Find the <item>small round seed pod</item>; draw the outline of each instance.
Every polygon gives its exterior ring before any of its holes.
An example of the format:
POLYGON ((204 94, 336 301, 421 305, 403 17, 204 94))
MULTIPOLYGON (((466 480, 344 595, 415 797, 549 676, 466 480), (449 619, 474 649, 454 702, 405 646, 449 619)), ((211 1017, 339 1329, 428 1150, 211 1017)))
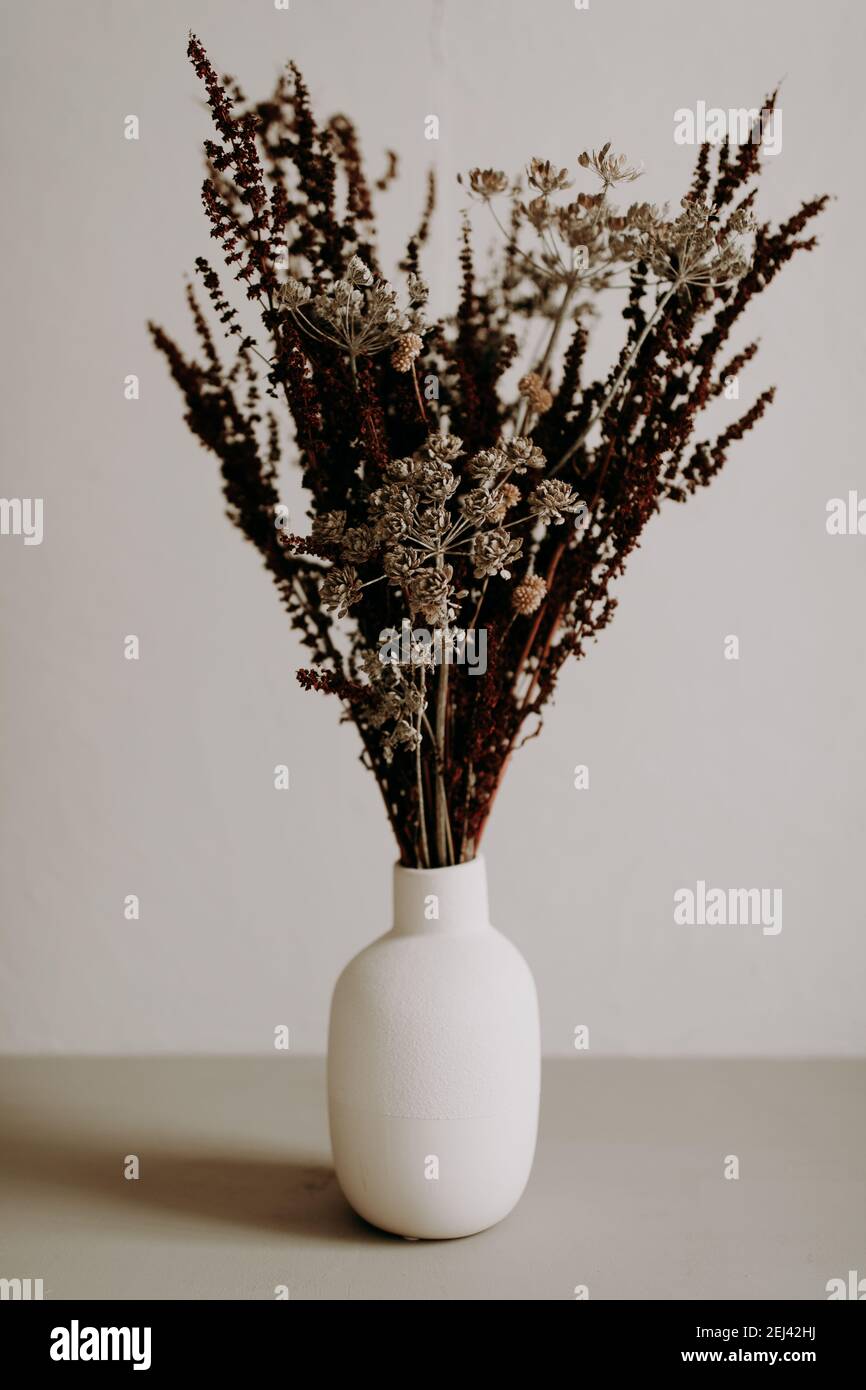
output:
POLYGON ((547 584, 541 576, 531 573, 516 585, 512 594, 512 605, 517 614, 528 616, 536 611, 547 594, 547 584))

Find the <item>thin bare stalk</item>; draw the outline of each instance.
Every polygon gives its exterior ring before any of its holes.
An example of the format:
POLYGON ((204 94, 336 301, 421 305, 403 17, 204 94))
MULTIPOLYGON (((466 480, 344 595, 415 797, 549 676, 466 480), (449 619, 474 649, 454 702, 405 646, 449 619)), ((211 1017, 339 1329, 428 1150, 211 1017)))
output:
POLYGON ((444 778, 444 760, 437 739, 436 733, 425 714, 422 720, 427 730, 434 756, 434 770, 436 777, 436 793, 441 795, 444 804, 446 802, 445 837, 447 846, 453 863, 454 857, 454 849, 449 816, 448 818, 444 778))
POLYGON ((471 794, 474 789, 475 776, 473 764, 470 760, 467 767, 463 811, 463 826, 461 834, 460 855, 460 863, 465 862, 467 847, 467 830, 468 812, 471 794))
POLYGON ((484 581, 477 605, 467 631, 474 630, 477 623, 487 590, 489 582, 489 576, 487 576, 484 581))
POLYGON ((411 370, 415 393, 422 421, 427 424, 427 416, 421 395, 414 362, 411 365, 411 370))
POLYGON ((444 649, 438 680, 436 715, 436 741, 439 754, 437 761, 439 765, 436 787, 435 812, 437 853, 439 864, 444 865, 448 863, 448 844, 449 834, 447 800, 441 766, 444 762, 445 746, 445 731, 447 714, 449 665, 444 649))
POLYGON ((616 377, 612 386, 596 412, 591 417, 585 427, 546 476, 553 477, 575 453, 598 421, 606 414, 651 330, 678 287, 675 283, 660 300, 629 355, 616 377))
POLYGON ((425 804, 423 783, 421 729, 424 716, 425 670, 422 664, 420 668, 420 690, 421 702, 418 713, 417 731, 418 739, 416 750, 416 768, 418 803, 419 839, 420 858, 422 867, 429 868, 430 864, 429 846, 427 837, 425 804))
MULTIPOLYGON (((568 308, 574 292, 575 284, 574 278, 567 281, 565 293, 552 326, 545 351, 540 363, 536 369, 537 374, 543 380, 548 369, 554 349, 563 325, 568 308)), ((530 409, 528 398, 524 398, 523 406, 516 430, 518 437, 524 433, 529 419, 530 409)))

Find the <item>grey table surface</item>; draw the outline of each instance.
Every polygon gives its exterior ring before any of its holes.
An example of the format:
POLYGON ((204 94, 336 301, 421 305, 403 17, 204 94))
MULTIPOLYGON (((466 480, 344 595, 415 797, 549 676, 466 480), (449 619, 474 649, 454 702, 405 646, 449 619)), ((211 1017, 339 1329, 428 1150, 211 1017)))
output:
POLYGON ((0 1060, 0 1278, 42 1278, 45 1298, 273 1299, 282 1285, 291 1299, 446 1300, 573 1300, 581 1286, 591 1299, 825 1299, 827 1281, 866 1267, 866 1061, 600 1061, 577 1056, 545 1063, 539 1147, 529 1187, 515 1212, 498 1227, 461 1241, 409 1243, 367 1227, 346 1205, 333 1173, 328 1145, 324 1061, 304 1058, 7 1058, 0 1060), (139 1158, 139 1178, 123 1176, 130 1155, 139 1158))

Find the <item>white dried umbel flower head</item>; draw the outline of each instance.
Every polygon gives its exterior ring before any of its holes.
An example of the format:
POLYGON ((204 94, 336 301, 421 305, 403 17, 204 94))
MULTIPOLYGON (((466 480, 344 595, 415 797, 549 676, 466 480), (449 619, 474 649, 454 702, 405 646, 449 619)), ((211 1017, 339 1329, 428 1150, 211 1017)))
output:
POLYGON ((497 476, 508 467, 508 457, 502 448, 495 447, 482 451, 472 457, 466 468, 468 475, 487 486, 491 486, 497 476))
POLYGON ((470 548, 475 578, 483 578, 499 574, 506 579, 511 578, 508 566, 520 556, 522 549, 522 540, 509 535, 507 531, 499 529, 473 535, 470 548))
POLYGON ((408 482, 415 474, 417 470, 417 462, 413 455, 399 458, 386 460, 383 467, 384 474, 391 482, 396 484, 408 482))
POLYGON ((440 503, 447 501, 459 486, 459 480, 454 473, 451 463, 438 456, 419 459, 417 469, 410 482, 419 499, 429 502, 440 503))
POLYGON ((504 172, 487 169, 474 168, 468 172, 469 183, 471 192, 485 200, 502 193, 507 190, 509 183, 508 177, 504 172))
POLYGON ((643 166, 629 166, 625 155, 610 155, 611 143, 607 142, 600 151, 584 152, 578 156, 578 164, 584 168, 591 168, 597 175, 606 189, 618 183, 634 181, 644 173, 643 166))
POLYGON ((360 600, 362 593, 362 586, 356 570, 352 565, 334 566, 324 577, 321 582, 321 596, 324 607, 331 611, 335 611, 338 617, 345 617, 351 607, 360 600))
POLYGON ((541 481, 530 496, 529 502, 532 512, 545 524, 561 524, 565 519, 564 513, 575 512, 584 506, 570 484, 554 479, 546 479, 541 481))
MULTIPOLYGON (((396 460, 386 465, 386 474, 395 478, 370 492, 368 503, 370 518, 377 522, 398 512, 408 521, 411 517, 411 502, 407 497, 405 488, 399 480, 400 475, 393 473, 398 464, 404 463, 414 468, 414 459, 396 460)), ((404 478, 411 476, 410 472, 405 474, 404 478)))
POLYGON ((299 309, 310 300, 311 294, 310 287, 302 284, 294 278, 290 278, 278 293, 278 302, 281 306, 291 310, 299 309))
POLYGON ((413 275, 409 286, 407 307, 400 308, 395 288, 387 281, 376 277, 360 257, 354 254, 349 260, 343 276, 326 285, 316 295, 296 280, 289 280, 280 293, 279 302, 292 316, 299 327, 312 338, 330 343, 347 353, 355 377, 357 359, 391 348, 404 336, 416 336, 426 331, 420 307, 426 296, 426 287, 417 275, 413 275))
POLYGON ((487 488, 482 487, 471 490, 462 496, 459 501, 460 509, 466 521, 474 526, 479 527, 495 519, 497 514, 500 510, 504 513, 500 498, 493 495, 487 488))
POLYGON ((406 595, 411 611, 422 615, 428 623, 443 626, 447 623, 449 600, 453 570, 449 564, 438 569, 428 568, 420 570, 410 578, 406 586, 406 595))
POLYGON ((391 582, 398 586, 403 584, 412 577, 419 567, 419 551, 412 547, 398 544, 389 547, 384 553, 382 563, 383 572, 391 582))
POLYGON ((335 544, 339 542, 345 529, 347 516, 346 511, 339 510, 322 513, 315 517, 312 526, 312 539, 318 544, 335 544))
POLYGON ((367 287, 373 285, 374 278, 371 271, 358 255, 353 255, 350 259, 345 272, 345 279, 352 285, 361 285, 367 287))
POLYGON ((553 396, 537 373, 531 372, 522 377, 518 384, 518 392, 526 398, 532 410, 538 414, 544 414, 550 409, 553 403, 553 396))
POLYGON ((550 223, 554 213, 548 200, 545 195, 539 195, 525 205, 521 205, 521 210, 529 222, 540 235, 550 223))
POLYGON ((375 522, 375 530, 377 539, 381 545, 387 546, 396 544, 409 531, 411 524, 411 516, 405 511, 395 509, 378 516, 375 522))
POLYGON ((724 232, 719 229, 718 210, 703 199, 690 195, 681 202, 682 212, 672 221, 659 220, 639 230, 640 252, 658 278, 677 286, 681 290, 702 291, 729 284, 743 276, 749 268, 751 258, 748 246, 743 238, 755 230, 755 220, 746 208, 736 209, 727 222, 724 232))
POLYGON ((407 281, 407 290, 410 303, 414 305, 424 305, 427 301, 429 297, 429 288, 425 280, 415 272, 411 272, 408 276, 407 281))
POLYGON ((520 491, 514 484, 507 482, 500 485, 496 490, 496 507, 490 514, 489 520, 498 525, 503 521, 507 513, 520 499, 520 491))
POLYGON ((341 540, 341 551, 344 559, 354 564, 362 564, 369 560, 378 547, 379 541, 372 527, 366 524, 362 524, 345 530, 341 540))
POLYGON ((430 455, 444 462, 452 462, 463 453, 463 441, 458 436, 447 434, 431 434, 427 440, 426 447, 430 455))
POLYGON ((391 353, 391 364, 398 372, 407 372, 411 369, 423 346, 423 339, 415 333, 404 333, 397 341, 391 353))
POLYGON ((533 157, 527 171, 529 184, 543 195, 570 188, 573 181, 569 177, 567 168, 558 169, 548 161, 544 161, 533 157))
POLYGON ((515 437, 507 442, 505 449, 510 464, 516 474, 523 474, 529 469, 538 471, 544 469, 546 465, 546 460, 542 451, 527 437, 515 437))
POLYGON ((547 586, 545 581, 540 575, 530 574, 516 585, 512 593, 512 604, 515 611, 518 615, 528 616, 536 611, 547 594, 547 586))

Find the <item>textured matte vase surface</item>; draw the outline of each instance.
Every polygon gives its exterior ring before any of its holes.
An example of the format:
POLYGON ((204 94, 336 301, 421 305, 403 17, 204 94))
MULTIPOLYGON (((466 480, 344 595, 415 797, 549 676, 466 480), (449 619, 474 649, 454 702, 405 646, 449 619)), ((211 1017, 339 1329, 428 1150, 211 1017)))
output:
POLYGON ((495 1224, 512 1210, 526 1186, 535 1149, 540 1089, 540 1039, 536 991, 529 968, 513 944, 489 924, 485 863, 479 858, 466 865, 434 870, 394 869, 394 927, 351 960, 336 984, 331 1010, 328 1064, 329 1117, 336 1172, 346 1198, 362 1217, 383 1229, 409 1237, 446 1238, 469 1235, 495 1224))

